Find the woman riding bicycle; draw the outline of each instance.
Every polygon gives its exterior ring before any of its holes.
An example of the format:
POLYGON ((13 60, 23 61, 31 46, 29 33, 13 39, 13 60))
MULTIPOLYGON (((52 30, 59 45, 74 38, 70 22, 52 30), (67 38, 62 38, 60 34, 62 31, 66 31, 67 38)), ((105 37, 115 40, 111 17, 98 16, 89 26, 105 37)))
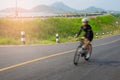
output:
POLYGON ((92 28, 89 24, 89 20, 87 18, 83 18, 82 21, 82 26, 81 26, 79 31, 76 35, 77 38, 81 33, 83 30, 85 32, 84 37, 81 38, 83 39, 85 44, 86 44, 87 50, 88 52, 90 48, 89 47, 90 42, 92 42, 94 34, 93 36, 93 33, 92 28))

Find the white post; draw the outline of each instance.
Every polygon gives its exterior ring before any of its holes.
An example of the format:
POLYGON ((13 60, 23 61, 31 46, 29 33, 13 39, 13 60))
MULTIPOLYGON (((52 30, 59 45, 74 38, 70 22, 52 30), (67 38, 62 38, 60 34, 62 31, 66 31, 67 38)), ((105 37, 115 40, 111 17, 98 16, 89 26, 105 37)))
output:
POLYGON ((117 26, 119 22, 117 20, 116 22, 117 26))
POLYGON ((57 32, 56 37, 56 43, 59 43, 59 34, 57 32))
POLYGON ((106 33, 101 33, 104 35, 106 33))
POLYGON ((96 33, 96 38, 98 38, 98 33, 96 33))
POLYGON ((25 32, 23 31, 21 31, 21 40, 22 44, 26 45, 25 44, 26 42, 25 41, 25 32))

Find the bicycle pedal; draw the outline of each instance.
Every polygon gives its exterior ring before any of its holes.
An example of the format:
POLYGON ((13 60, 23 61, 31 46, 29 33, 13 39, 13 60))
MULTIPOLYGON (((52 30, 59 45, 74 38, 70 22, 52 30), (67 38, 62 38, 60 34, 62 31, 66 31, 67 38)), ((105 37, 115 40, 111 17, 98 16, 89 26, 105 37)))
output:
POLYGON ((84 57, 85 55, 86 54, 81 54, 81 57, 84 57))

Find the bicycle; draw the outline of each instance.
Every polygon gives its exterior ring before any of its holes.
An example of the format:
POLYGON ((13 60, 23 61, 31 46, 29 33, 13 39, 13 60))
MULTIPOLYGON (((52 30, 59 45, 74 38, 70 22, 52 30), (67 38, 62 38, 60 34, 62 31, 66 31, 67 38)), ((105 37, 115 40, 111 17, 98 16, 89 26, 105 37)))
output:
POLYGON ((89 61, 90 57, 91 59, 92 49, 92 44, 90 42, 89 47, 90 48, 88 52, 85 44, 84 41, 85 40, 81 38, 80 44, 77 48, 74 56, 74 65, 78 65, 78 64, 80 57, 85 57, 83 58, 87 61, 89 61))

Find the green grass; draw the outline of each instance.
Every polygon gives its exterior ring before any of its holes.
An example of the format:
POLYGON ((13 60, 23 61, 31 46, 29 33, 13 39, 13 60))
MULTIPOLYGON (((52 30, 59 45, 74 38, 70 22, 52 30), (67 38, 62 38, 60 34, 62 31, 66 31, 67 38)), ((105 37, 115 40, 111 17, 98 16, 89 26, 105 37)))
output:
POLYGON ((19 43, 19 41, 12 38, 0 38, 0 44, 4 45, 8 44, 6 45, 13 45, 11 44, 18 45, 19 43))
MULTIPOLYGON (((44 19, 25 20, 15 20, 4 18, 0 18, 0 43, 1 45, 10 44, 17 44, 15 45, 21 44, 20 39, 20 33, 21 31, 25 31, 26 33, 26 43, 29 44, 44 44, 55 43, 55 34, 58 33, 59 33, 60 37, 60 42, 72 42, 76 40, 73 37, 78 31, 81 25, 81 18, 55 18, 51 17, 51 18, 46 19, 42 20, 44 19)), ((120 22, 120 18, 118 18, 118 15, 107 15, 105 16, 100 16, 95 18, 91 18, 90 21, 90 25, 92 26, 94 33, 99 33, 101 38, 108 36, 109 36, 109 34, 103 35, 105 36, 101 35, 104 31, 104 33, 113 31, 112 35, 113 34, 119 34, 120 30, 120 26, 115 23, 116 21, 120 22)))

